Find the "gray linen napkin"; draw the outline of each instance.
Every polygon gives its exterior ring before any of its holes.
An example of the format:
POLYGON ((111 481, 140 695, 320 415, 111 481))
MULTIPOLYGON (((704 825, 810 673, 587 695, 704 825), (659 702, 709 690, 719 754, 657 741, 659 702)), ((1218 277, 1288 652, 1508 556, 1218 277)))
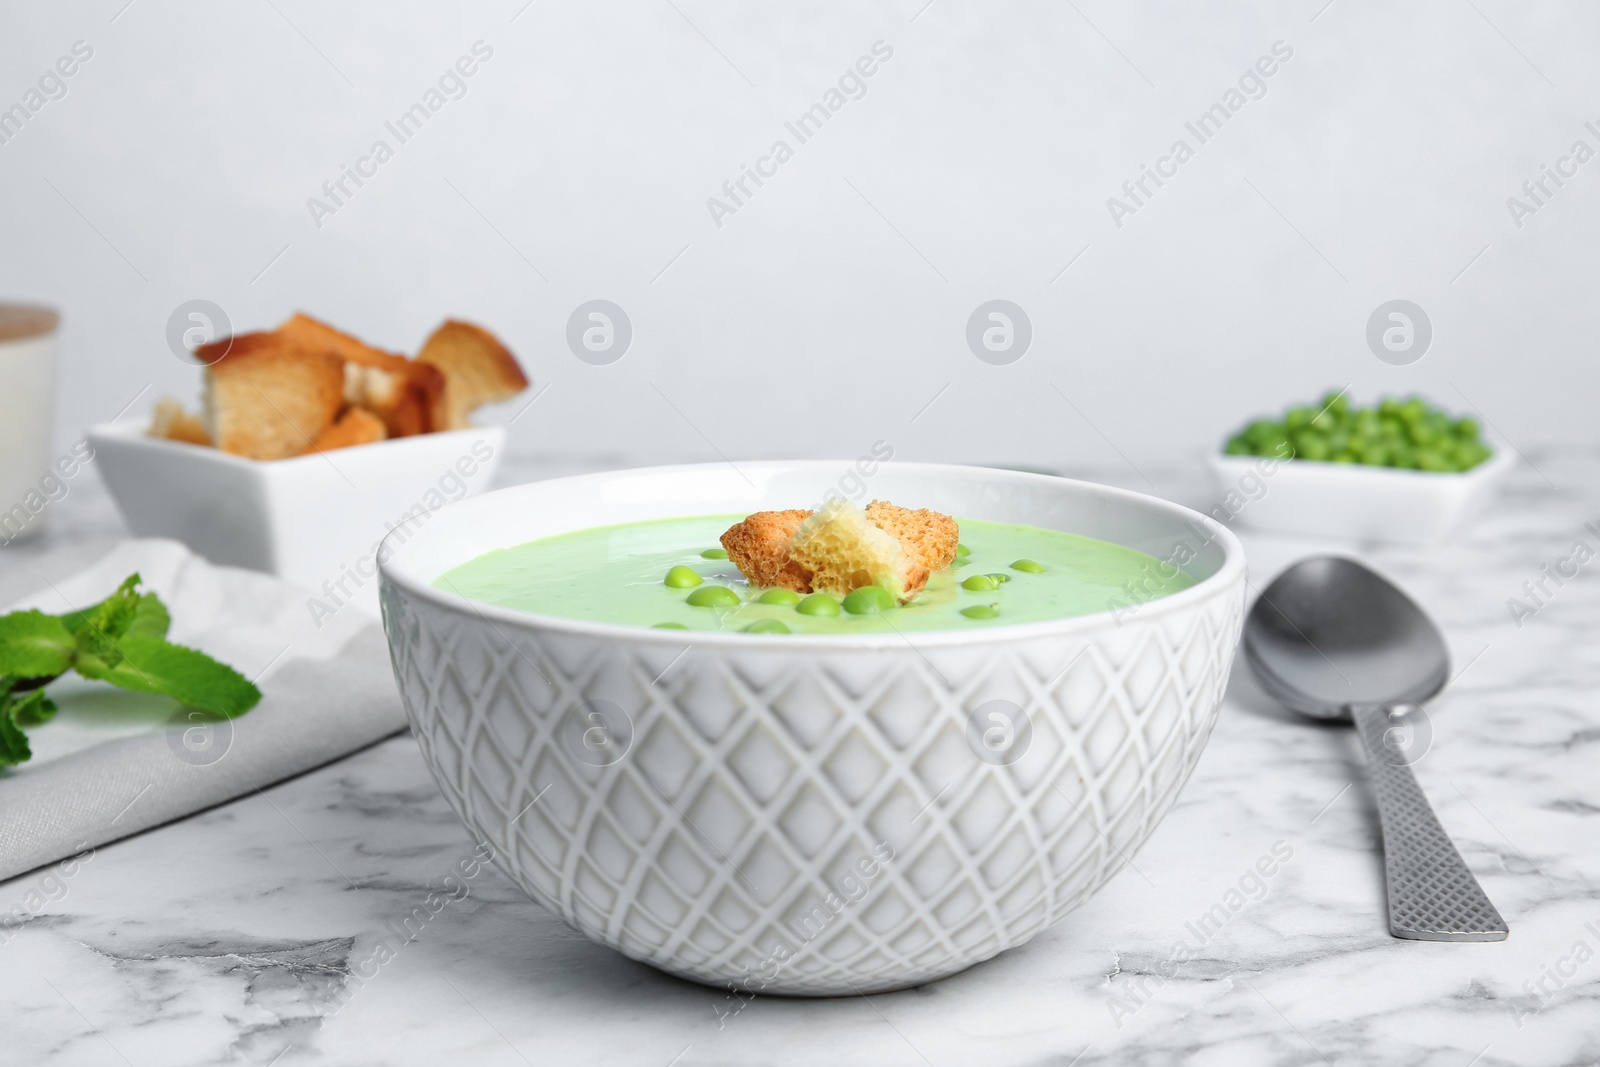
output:
MULTIPOLYGON (((217 723, 193 718, 170 701, 65 679, 52 685, 62 709, 54 721, 28 731, 35 760, 0 773, 0 880, 241 796, 346 755, 407 727, 381 628, 354 607, 317 623, 306 606, 307 592, 269 575, 210 564, 174 541, 138 540, 121 543, 102 559, 68 576, 59 569, 83 561, 43 559, 23 565, 39 590, 4 609, 36 607, 54 614, 85 606, 109 594, 124 577, 136 570, 172 609, 172 640, 205 650, 258 682, 264 697, 257 707, 233 721, 217 723)), ((13 589, 31 584, 12 573, 5 583, 13 589)))

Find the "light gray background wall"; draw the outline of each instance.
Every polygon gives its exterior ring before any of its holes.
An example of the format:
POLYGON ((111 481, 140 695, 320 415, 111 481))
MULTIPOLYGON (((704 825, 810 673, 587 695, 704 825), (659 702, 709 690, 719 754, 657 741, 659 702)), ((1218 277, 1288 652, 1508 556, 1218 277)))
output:
POLYGON ((1411 3, 984 3, 956 0, 787 4, 652 0, 636 3, 176 3, 8 4, 0 15, 0 108, 14 104, 79 39, 94 56, 0 151, 0 295, 55 303, 66 313, 58 433, 63 443, 146 391, 195 397, 199 373, 167 351, 168 315, 193 297, 216 301, 239 329, 269 326, 299 307, 385 346, 411 351, 442 316, 468 316, 502 333, 546 395, 513 428, 517 451, 606 455, 630 463, 740 456, 854 455, 885 438, 900 457, 1062 465, 1196 457, 1242 419, 1347 383, 1358 398, 1414 389, 1457 409, 1473 405, 1519 447, 1595 439, 1593 360, 1600 159, 1592 160, 1518 227, 1506 201, 1580 139, 1600 150, 1599 8, 1470 0, 1411 3), (581 363, 564 342, 568 315, 593 297, 622 305, 636 332, 629 352, 609 367, 581 363), (992 297, 1020 304, 1034 325, 1031 350, 1009 367, 980 363, 964 340, 968 315, 992 297), (1436 331, 1426 356, 1407 367, 1380 363, 1364 340, 1372 309, 1394 297, 1418 302, 1436 331), (784 129, 880 39, 894 55, 812 141, 800 146, 784 129), (1294 57, 1204 146, 1184 129, 1279 40, 1294 57), (494 55, 406 145, 384 129, 480 39, 494 55), (705 202, 781 136, 796 155, 719 229, 705 202), (1182 136, 1197 154, 1118 229, 1105 202, 1182 136), (319 229, 306 202, 381 136, 396 154, 319 229))

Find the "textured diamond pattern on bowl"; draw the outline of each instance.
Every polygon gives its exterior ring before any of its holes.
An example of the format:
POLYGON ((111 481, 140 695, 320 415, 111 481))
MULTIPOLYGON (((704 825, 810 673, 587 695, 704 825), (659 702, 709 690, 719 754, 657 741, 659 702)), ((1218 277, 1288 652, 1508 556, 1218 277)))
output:
POLYGON ((790 955, 763 991, 817 995, 893 989, 951 974, 1028 939, 1072 910, 1122 867, 1172 805, 1215 720, 1240 625, 1241 583, 1221 584, 1182 610, 1143 611, 1115 626, 985 645, 811 652, 637 643, 576 636, 534 623, 512 628, 387 589, 385 609, 398 680, 422 750, 446 797, 468 826, 497 849, 500 864, 533 898, 594 939, 665 970, 708 983, 747 982, 783 944, 790 955), (1010 767, 981 762, 966 746, 966 719, 973 709, 993 698, 1023 706, 1034 727, 1029 750, 1010 767), (610 701, 632 721, 631 748, 612 764, 596 767, 563 741, 563 720, 596 701, 610 701), (894 852, 869 880, 859 866, 881 842, 894 852), (840 885, 865 885, 865 896, 849 901, 840 885))

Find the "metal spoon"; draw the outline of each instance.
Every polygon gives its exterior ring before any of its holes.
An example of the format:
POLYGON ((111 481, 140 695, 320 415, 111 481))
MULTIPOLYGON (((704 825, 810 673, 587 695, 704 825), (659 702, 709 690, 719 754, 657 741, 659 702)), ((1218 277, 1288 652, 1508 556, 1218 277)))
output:
POLYGON ((1449 678, 1449 653, 1435 624, 1405 593, 1360 563, 1339 557, 1314 557, 1297 563, 1278 576, 1257 599, 1245 624, 1243 644, 1247 661, 1268 693, 1294 710, 1313 717, 1354 721, 1366 749, 1382 825, 1391 933, 1394 937, 1434 941, 1500 941, 1508 937, 1508 927, 1466 866, 1434 814, 1410 767, 1416 755, 1393 743, 1426 724, 1419 705, 1439 692, 1449 678))

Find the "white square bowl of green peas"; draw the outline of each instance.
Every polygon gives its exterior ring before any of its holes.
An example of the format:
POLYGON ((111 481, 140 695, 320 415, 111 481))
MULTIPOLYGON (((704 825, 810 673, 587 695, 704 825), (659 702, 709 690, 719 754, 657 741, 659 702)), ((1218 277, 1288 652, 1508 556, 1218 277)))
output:
POLYGON ((1453 417, 1418 398, 1391 398, 1360 408, 1342 394, 1331 394, 1315 404, 1292 408, 1280 419, 1256 419, 1227 440, 1222 451, 1209 459, 1219 498, 1210 515, 1219 521, 1264 532, 1427 545, 1453 534, 1492 498, 1513 467, 1512 453, 1501 442, 1485 440, 1474 419, 1453 417))

